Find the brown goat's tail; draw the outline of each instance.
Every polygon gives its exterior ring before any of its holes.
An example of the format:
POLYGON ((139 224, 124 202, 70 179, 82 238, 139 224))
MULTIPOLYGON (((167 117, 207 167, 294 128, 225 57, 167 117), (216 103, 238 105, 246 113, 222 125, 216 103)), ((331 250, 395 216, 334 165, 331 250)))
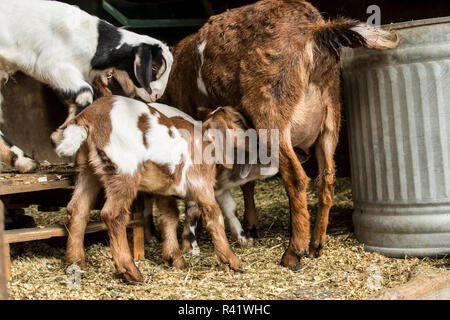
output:
POLYGON ((399 44, 400 38, 397 32, 385 30, 378 27, 369 26, 365 23, 359 21, 346 18, 338 18, 338 19, 326 21, 324 23, 314 27, 314 36, 316 43, 320 46, 324 46, 328 48, 334 53, 338 55, 342 46, 355 48, 356 47, 362 47, 382 50, 394 48, 399 44))

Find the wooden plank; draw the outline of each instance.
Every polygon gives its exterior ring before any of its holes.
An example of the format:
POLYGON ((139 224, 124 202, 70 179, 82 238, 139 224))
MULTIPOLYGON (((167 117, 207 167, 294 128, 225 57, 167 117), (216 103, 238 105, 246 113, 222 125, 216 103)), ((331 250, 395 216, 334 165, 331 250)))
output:
POLYGON ((370 300, 450 300, 450 270, 444 270, 426 266, 420 266, 413 270, 410 276, 410 280, 404 285, 394 288, 385 289, 378 293, 368 298, 370 300))
POLYGON ((7 278, 6 267, 6 258, 9 258, 9 253, 5 252, 4 247, 5 247, 4 236, 4 207, 2 202, 0 199, 0 300, 5 300, 8 298, 7 287, 7 278), (8 257, 6 257, 6 254, 8 254, 8 257))
MULTIPOLYGON (((56 189, 23 193, 16 194, 12 194, 2 197, 8 209, 16 207, 19 208, 27 207, 31 204, 40 205, 45 206, 66 207, 72 197, 73 189, 69 188, 67 189, 56 189)), ((93 209, 100 209, 103 207, 105 199, 104 191, 101 191, 97 199, 93 209)))
MULTIPOLYGON (((65 226, 55 226, 57 227, 33 228, 26 228, 20 229, 8 230, 4 232, 4 241, 7 243, 14 243, 47 239, 55 237, 60 237, 67 236, 67 230, 65 226)), ((88 224, 86 228, 86 234, 94 233, 100 231, 107 230, 106 225, 102 222, 96 222, 88 224)), ((133 227, 136 225, 142 225, 142 221, 133 220, 129 223, 129 227, 133 227)))
POLYGON ((0 182, 0 195, 6 195, 10 194, 30 192, 46 190, 57 189, 65 188, 73 186, 73 181, 66 179, 68 180, 55 181, 43 183, 22 184, 2 185, 0 182))

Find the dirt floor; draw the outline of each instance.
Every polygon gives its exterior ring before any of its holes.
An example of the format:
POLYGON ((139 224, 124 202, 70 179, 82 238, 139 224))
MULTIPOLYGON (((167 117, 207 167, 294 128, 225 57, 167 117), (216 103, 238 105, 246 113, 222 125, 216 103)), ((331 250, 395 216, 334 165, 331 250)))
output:
MULTIPOLYGON (((348 179, 339 179, 335 197, 335 205, 331 211, 327 245, 323 256, 317 259, 306 259, 302 269, 294 272, 279 265, 281 256, 287 246, 289 233, 288 202, 280 178, 275 178, 259 183, 256 189, 256 201, 260 216, 261 236, 252 248, 240 248, 236 242, 231 244, 243 263, 243 273, 236 273, 217 261, 209 236, 204 230, 200 235, 201 254, 197 256, 186 255, 187 266, 183 271, 164 266, 161 257, 161 244, 156 241, 146 245, 145 260, 136 263, 145 277, 144 283, 126 283, 115 271, 107 241, 92 241, 86 246, 88 269, 81 271, 80 286, 72 285, 71 274, 64 263, 64 241, 33 242, 11 245, 12 259, 12 278, 9 284, 10 299, 364 299, 384 288, 396 287, 406 282, 412 269, 418 266, 432 266, 444 269, 450 269, 449 259, 420 259, 416 258, 398 259, 387 258, 375 253, 366 253, 353 235, 351 219, 352 210, 351 185, 348 179)), ((35 218, 37 224, 45 226, 65 223, 65 210, 55 213, 41 213, 31 206, 26 212, 35 218)), ((313 219, 316 211, 315 185, 312 181, 308 194, 313 219)), ((242 216, 243 206, 241 193, 239 189, 233 191, 237 196, 239 212, 242 216)), ((93 213, 92 220, 99 220, 99 213, 93 213)))

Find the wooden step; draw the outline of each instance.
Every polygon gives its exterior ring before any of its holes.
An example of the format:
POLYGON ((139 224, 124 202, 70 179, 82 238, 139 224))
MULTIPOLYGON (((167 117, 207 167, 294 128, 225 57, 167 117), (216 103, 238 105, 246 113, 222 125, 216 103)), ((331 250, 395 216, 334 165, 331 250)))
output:
MULTIPOLYGON (((31 241, 47 239, 55 237, 61 237, 69 235, 65 226, 56 226, 54 227, 44 227, 28 228, 9 230, 4 231, 4 243, 14 243, 31 241)), ((106 225, 102 222, 95 222, 93 223, 89 223, 86 228, 86 234, 107 230, 106 225)), ((132 227, 142 225, 142 221, 137 220, 133 220, 129 223, 128 227, 132 227)))

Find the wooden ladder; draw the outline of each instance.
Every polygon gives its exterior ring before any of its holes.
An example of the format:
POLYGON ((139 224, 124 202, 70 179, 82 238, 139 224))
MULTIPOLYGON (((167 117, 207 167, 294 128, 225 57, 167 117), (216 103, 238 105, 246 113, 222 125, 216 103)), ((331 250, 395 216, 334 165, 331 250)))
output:
MULTIPOLYGON (((74 173, 62 174, 51 174, 18 174, 11 177, 6 177, 0 176, 0 197, 41 191, 46 190, 54 190, 67 189, 73 187, 74 173)), ((26 242, 66 236, 68 235, 66 226, 43 227, 15 229, 4 231, 1 235, 2 246, 3 252, 0 252, 0 264, 4 265, 6 270, 4 274, 0 272, 0 298, 1 292, 2 276, 9 280, 11 276, 10 247, 10 243, 26 242)), ((128 227, 132 229, 132 249, 135 262, 144 258, 144 221, 143 212, 134 212, 128 227)), ((86 234, 107 230, 106 225, 102 222, 89 223, 86 229, 86 234)), ((144 207, 136 205, 136 209, 144 207)), ((61 204, 59 199, 57 206, 61 204)), ((3 211, 3 203, 0 206, 3 211)), ((1 214, 3 218, 3 212, 1 214)))

